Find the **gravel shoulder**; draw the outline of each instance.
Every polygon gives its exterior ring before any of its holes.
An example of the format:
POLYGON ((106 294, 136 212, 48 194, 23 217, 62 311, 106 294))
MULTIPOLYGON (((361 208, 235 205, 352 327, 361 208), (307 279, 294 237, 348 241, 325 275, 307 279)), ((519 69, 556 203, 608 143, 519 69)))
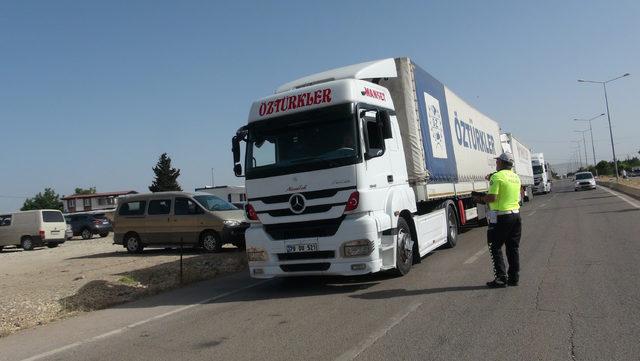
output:
MULTIPOLYGON (((73 239, 54 249, 40 248, 33 251, 24 251, 20 249, 4 249, 0 254, 0 307, 0 337, 28 328, 44 324, 80 313, 103 308, 130 301, 180 286, 180 250, 150 249, 139 255, 128 254, 124 248, 113 244, 112 234, 107 237, 88 240, 73 239)), ((223 248, 222 253, 208 254, 193 250, 185 250, 183 257, 183 283, 189 283, 247 269, 245 253, 232 248, 223 248)))

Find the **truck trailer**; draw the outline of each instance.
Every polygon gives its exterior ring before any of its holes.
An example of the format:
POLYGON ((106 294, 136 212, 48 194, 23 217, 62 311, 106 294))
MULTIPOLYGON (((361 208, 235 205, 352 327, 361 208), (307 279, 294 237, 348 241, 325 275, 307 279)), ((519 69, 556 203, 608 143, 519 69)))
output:
POLYGON ((531 152, 529 148, 521 142, 514 136, 510 133, 503 133, 500 135, 503 151, 506 152, 512 153, 515 161, 513 171, 519 176, 521 183, 521 200, 527 202, 533 199, 533 191, 534 181, 531 156, 531 152))
POLYGON ((409 272, 414 262, 440 246, 452 247, 456 245, 459 227, 476 225, 485 219, 485 207, 474 203, 470 192, 487 192, 489 184, 485 177, 495 170, 495 157, 501 152, 499 126, 496 122, 474 108, 408 58, 390 58, 340 68, 308 76, 282 85, 272 95, 253 102, 246 125, 238 130, 232 141, 235 175, 244 176, 248 201, 244 209, 251 224, 246 233, 247 253, 251 277, 260 278, 306 275, 355 275, 391 270, 403 275, 409 272), (245 144, 243 169, 241 144, 245 144))

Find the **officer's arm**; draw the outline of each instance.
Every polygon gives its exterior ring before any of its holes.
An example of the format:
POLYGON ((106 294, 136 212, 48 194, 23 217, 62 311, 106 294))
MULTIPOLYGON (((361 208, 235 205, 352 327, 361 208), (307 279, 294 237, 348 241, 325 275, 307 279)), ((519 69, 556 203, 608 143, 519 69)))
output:
POLYGON ((489 189, 488 194, 487 194, 483 197, 483 201, 486 203, 491 203, 496 201, 500 186, 500 182, 498 178, 495 174, 495 173, 491 176, 489 189))
POLYGON ((484 202, 487 203, 491 203, 496 201, 497 199, 497 195, 495 194, 486 194, 484 197, 484 202))

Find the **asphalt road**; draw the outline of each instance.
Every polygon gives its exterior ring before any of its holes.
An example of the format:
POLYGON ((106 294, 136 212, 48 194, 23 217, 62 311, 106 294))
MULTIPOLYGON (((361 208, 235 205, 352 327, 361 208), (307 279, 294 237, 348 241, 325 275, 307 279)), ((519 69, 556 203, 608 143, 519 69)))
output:
POLYGON ((553 193, 537 197, 523 208, 523 235, 521 243, 521 286, 495 290, 485 288, 484 283, 492 278, 484 228, 471 229, 460 236, 458 245, 453 249, 436 251, 415 266, 409 275, 401 278, 379 275, 356 278, 337 278, 257 281, 242 274, 203 283, 116 308, 92 313, 0 339, 0 359, 19 360, 335 360, 639 360, 640 353, 640 202, 621 198, 605 190, 573 192, 570 182, 557 182, 553 193))

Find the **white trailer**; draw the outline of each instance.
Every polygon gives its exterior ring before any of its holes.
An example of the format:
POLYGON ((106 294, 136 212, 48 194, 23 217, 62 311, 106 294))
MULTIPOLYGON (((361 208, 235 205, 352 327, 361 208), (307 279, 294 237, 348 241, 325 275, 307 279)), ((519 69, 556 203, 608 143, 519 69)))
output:
POLYGON ((407 58, 396 58, 358 64, 305 77, 279 87, 274 95, 255 101, 251 108, 247 125, 239 129, 233 139, 234 171, 239 177, 244 173, 248 201, 245 210, 251 225, 245 234, 251 276, 259 278, 305 275, 356 275, 394 269, 401 275, 408 273, 415 261, 441 245, 455 246, 459 227, 469 222, 474 225, 485 214, 470 198, 471 191, 488 191, 485 176, 495 170, 495 158, 501 151, 498 124, 461 99, 445 86, 407 58), (240 157, 240 142, 246 142, 244 172, 240 157))
POLYGON ((521 183, 521 199, 524 201, 530 201, 533 197, 533 191, 534 181, 530 149, 510 133, 503 133, 500 135, 503 151, 512 153, 514 158, 514 171, 519 176, 521 183))

